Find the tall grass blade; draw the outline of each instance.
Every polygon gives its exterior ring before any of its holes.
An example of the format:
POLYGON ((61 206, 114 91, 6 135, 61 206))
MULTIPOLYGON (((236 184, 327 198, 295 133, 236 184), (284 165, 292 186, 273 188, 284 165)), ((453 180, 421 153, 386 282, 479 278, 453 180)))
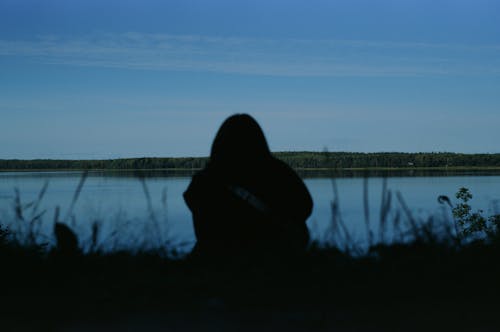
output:
POLYGON ((63 218, 64 221, 68 219, 71 215, 73 211, 75 205, 78 199, 81 192, 86 179, 88 175, 88 171, 83 171, 82 175, 75 191, 73 195, 71 203, 66 215, 64 219, 63 218))
POLYGON ((401 192, 397 191, 396 194, 398 200, 406 215, 411 227, 411 230, 416 240, 417 239, 421 236, 420 235, 419 228, 416 221, 413 216, 402 195, 401 192))
POLYGON ((404 239, 402 231, 400 225, 400 220, 401 216, 400 211, 399 209, 395 211, 395 215, 393 221, 393 237, 392 242, 395 243, 399 241, 399 242, 403 242, 404 239))
POLYGON ((366 231, 366 232, 368 239, 368 247, 371 247, 373 244, 373 234, 370 225, 369 201, 368 181, 368 177, 366 176, 364 177, 363 186, 363 198, 364 216, 366 231))
POLYGON ((21 201, 20 192, 18 188, 14 188, 15 193, 14 200, 14 209, 17 221, 24 221, 23 210, 22 204, 21 201))
POLYGON ((391 201, 392 195, 391 191, 387 189, 387 179, 385 176, 382 183, 381 202, 380 212, 379 233, 379 240, 382 244, 385 240, 385 234, 387 227, 387 218, 389 214, 391 206, 391 201))
POLYGON ((342 230, 344 237, 344 241, 338 243, 338 245, 344 247, 347 253, 352 250, 356 251, 355 245, 345 224, 342 219, 339 206, 339 195, 337 186, 336 182, 334 178, 331 179, 332 184, 332 188, 334 196, 331 206, 332 206, 332 220, 334 229, 336 230, 340 240, 340 230, 342 230))
POLYGON ((140 175, 139 180, 141 183, 146 199, 147 207, 149 214, 150 219, 152 222, 154 229, 155 230, 153 230, 156 235, 157 243, 158 247, 162 246, 162 244, 163 244, 161 231, 158 220, 155 213, 153 208, 151 196, 144 177, 140 175))
POLYGON ((37 213, 38 209, 43 198, 44 197, 48 187, 49 183, 48 179, 47 181, 45 181, 38 195, 32 210, 32 217, 37 213))

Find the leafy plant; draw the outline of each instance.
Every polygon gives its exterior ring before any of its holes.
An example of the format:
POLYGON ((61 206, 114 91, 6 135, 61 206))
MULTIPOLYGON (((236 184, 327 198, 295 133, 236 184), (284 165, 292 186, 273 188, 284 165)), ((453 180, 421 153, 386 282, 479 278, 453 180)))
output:
POLYGON ((8 244, 9 240, 9 236, 11 236, 11 233, 8 227, 6 227, 0 224, 0 248, 8 244))
POLYGON ((468 188, 462 187, 458 191, 455 196, 459 201, 452 209, 452 213, 456 223, 459 237, 464 238, 482 238, 486 235, 487 238, 491 240, 495 240, 500 238, 500 214, 493 215, 488 217, 484 215, 484 211, 480 209, 474 212, 473 211, 469 201, 474 197, 468 188))

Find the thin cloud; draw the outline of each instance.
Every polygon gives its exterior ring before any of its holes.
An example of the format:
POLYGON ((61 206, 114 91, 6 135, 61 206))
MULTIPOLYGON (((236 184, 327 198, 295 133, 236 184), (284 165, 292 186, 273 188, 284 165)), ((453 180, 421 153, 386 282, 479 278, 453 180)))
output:
POLYGON ((400 43, 381 41, 347 40, 313 40, 285 39, 281 40, 160 34, 144 34, 132 32, 123 34, 102 34, 70 39, 56 36, 43 36, 35 40, 0 40, 0 56, 24 57, 37 63, 128 69, 210 72, 233 74, 312 77, 357 76, 389 76, 498 75, 500 71, 500 49, 499 45, 483 45, 477 46, 450 44, 410 43, 400 43))

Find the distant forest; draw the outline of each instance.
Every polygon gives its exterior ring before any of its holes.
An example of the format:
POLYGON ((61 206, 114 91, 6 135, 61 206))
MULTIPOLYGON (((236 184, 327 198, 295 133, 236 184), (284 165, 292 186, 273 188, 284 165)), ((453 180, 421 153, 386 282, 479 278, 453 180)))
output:
MULTIPOLYGON (((500 167, 500 154, 469 154, 447 153, 363 153, 341 152, 277 152, 273 154, 292 167, 298 169, 334 169, 357 168, 409 168, 432 167, 500 167)), ((119 170, 130 169, 198 169, 203 168, 209 159, 205 157, 195 157, 185 158, 136 158, 101 160, 57 160, 47 159, 25 160, 10 160, 0 159, 0 170, 69 169, 115 169, 119 170)))

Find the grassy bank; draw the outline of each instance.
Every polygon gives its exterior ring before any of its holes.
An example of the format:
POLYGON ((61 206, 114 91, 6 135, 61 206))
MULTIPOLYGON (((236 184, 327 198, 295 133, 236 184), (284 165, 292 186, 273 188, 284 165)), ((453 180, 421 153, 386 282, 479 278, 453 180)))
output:
POLYGON ((236 328, 246 330, 272 330, 284 328, 291 331, 364 330, 374 331, 392 329, 410 331, 451 329, 456 330, 493 330, 500 322, 498 316, 500 288, 499 251, 497 247, 478 245, 457 249, 444 244, 415 242, 411 244, 373 248, 367 256, 354 258, 333 248, 311 248, 303 256, 292 259, 267 258, 258 262, 226 260, 211 263, 192 260, 188 258, 172 259, 155 252, 131 253, 89 254, 69 259, 59 257, 55 254, 43 256, 26 248, 8 250, 3 247, 1 281, 3 286, 0 306, 2 331, 43 330, 79 330, 86 326, 93 330, 131 330, 156 330, 173 329, 183 331, 196 329, 224 331, 236 328))

